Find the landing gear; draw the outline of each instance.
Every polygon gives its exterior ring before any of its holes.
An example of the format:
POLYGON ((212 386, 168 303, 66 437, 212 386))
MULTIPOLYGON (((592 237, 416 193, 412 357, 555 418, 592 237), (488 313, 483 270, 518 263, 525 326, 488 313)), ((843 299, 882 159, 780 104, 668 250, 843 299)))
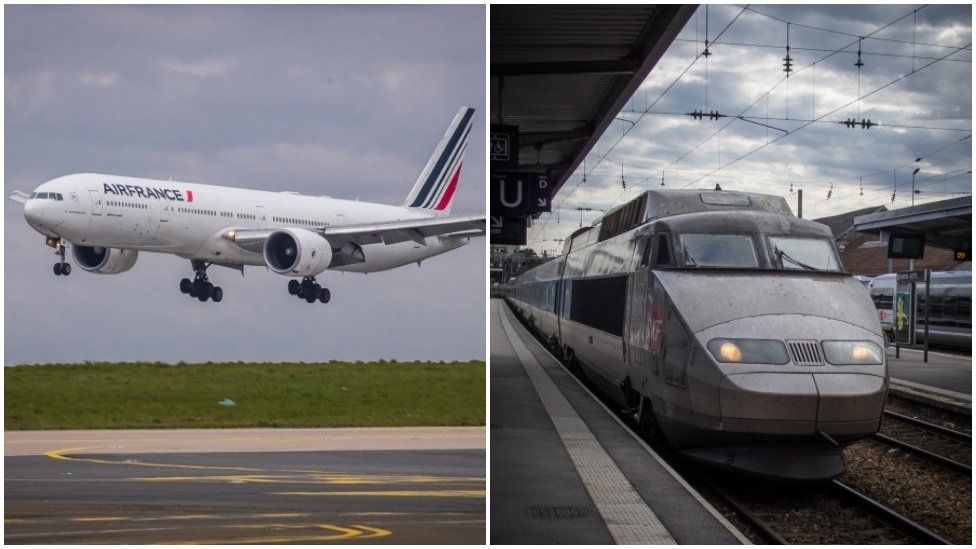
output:
POLYGON ((290 295, 296 296, 300 299, 304 299, 308 303, 313 303, 317 300, 323 303, 329 303, 331 296, 330 290, 322 287, 315 281, 314 277, 304 277, 302 281, 290 280, 288 284, 288 291, 290 295))
POLYGON ((196 273, 193 281, 187 278, 183 278, 180 282, 180 292, 186 294, 192 298, 196 298, 201 302, 205 302, 209 299, 216 303, 221 301, 223 296, 222 288, 215 286, 209 281, 206 270, 210 266, 200 261, 193 261, 191 263, 196 273))
POLYGON ((66 276, 70 275, 71 269, 71 265, 65 261, 66 251, 66 247, 63 241, 59 241, 56 245, 57 250, 56 254, 59 258, 59 262, 54 264, 53 269, 55 275, 59 276, 63 275, 66 276))

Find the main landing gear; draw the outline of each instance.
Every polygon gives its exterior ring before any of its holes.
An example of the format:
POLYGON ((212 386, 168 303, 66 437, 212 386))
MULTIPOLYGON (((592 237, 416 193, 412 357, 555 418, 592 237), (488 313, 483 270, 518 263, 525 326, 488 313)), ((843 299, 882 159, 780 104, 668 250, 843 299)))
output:
POLYGON ((307 303, 313 303, 317 300, 323 303, 328 303, 330 299, 331 295, 330 291, 326 288, 321 287, 315 280, 314 277, 304 277, 301 282, 293 279, 288 282, 288 290, 289 294, 296 296, 300 299, 304 299, 307 303))
POLYGON ((180 292, 196 298, 201 302, 205 302, 209 299, 216 303, 221 301, 223 296, 222 288, 213 285, 208 279, 206 269, 210 266, 203 262, 194 260, 191 263, 196 273, 192 282, 187 278, 183 278, 180 282, 180 292))
POLYGON ((56 254, 59 258, 59 262, 54 264, 53 269, 55 276, 62 276, 60 275, 68 276, 71 272, 71 265, 65 261, 66 251, 66 247, 63 241, 58 240, 56 245, 53 245, 57 248, 56 254))

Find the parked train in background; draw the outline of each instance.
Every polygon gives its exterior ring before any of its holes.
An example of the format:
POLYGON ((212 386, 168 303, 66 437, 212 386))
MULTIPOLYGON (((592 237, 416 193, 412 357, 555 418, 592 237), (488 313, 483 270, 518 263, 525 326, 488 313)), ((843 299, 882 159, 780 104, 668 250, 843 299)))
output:
POLYGON ((782 197, 726 191, 648 191, 609 212, 593 226, 579 229, 565 241, 563 256, 523 273, 507 285, 507 301, 538 335, 597 386, 622 409, 633 414, 643 432, 664 438, 683 455, 709 464, 763 476, 815 482, 837 476, 846 469, 841 445, 878 431, 888 384, 883 335, 874 305, 861 283, 844 270, 828 227, 795 217, 782 197))
MULTIPOLYGON (((943 271, 931 273, 932 286, 930 292, 931 303, 929 312, 931 324, 929 328, 930 345, 972 351, 972 313, 971 308, 972 286, 972 271, 943 271)), ((896 281, 896 274, 884 274, 872 278, 868 284, 868 290, 877 310, 884 331, 889 334, 893 331, 893 303, 896 281)), ((917 288, 916 330, 918 343, 924 343, 925 281, 918 281, 917 288)))

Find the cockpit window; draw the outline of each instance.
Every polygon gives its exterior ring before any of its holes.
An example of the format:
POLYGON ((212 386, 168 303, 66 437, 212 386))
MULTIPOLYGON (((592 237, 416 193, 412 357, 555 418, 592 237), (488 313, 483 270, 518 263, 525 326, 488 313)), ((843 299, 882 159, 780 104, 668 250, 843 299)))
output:
POLYGON ((825 239, 784 237, 768 237, 774 254, 774 260, 779 268, 798 270, 816 270, 837 271, 841 270, 839 262, 829 241, 825 239))
POLYGON ((35 198, 42 199, 47 199, 47 197, 48 193, 44 192, 39 192, 41 193, 37 193, 37 197, 35 198))
POLYGON ((29 198, 32 199, 36 198, 38 193, 36 192, 32 192, 29 198))
POLYGON ((683 258, 685 267, 720 267, 743 268, 758 268, 758 261, 752 238, 747 235, 699 234, 682 234, 680 240, 683 250, 683 258))

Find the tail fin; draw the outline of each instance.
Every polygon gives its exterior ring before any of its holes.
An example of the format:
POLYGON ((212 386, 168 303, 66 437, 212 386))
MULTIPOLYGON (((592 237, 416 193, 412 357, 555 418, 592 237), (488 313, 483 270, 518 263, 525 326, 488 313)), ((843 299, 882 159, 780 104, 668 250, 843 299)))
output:
POLYGON ((457 185, 475 110, 469 107, 461 107, 424 168, 404 203, 408 207, 434 210, 438 213, 448 213, 457 185))

